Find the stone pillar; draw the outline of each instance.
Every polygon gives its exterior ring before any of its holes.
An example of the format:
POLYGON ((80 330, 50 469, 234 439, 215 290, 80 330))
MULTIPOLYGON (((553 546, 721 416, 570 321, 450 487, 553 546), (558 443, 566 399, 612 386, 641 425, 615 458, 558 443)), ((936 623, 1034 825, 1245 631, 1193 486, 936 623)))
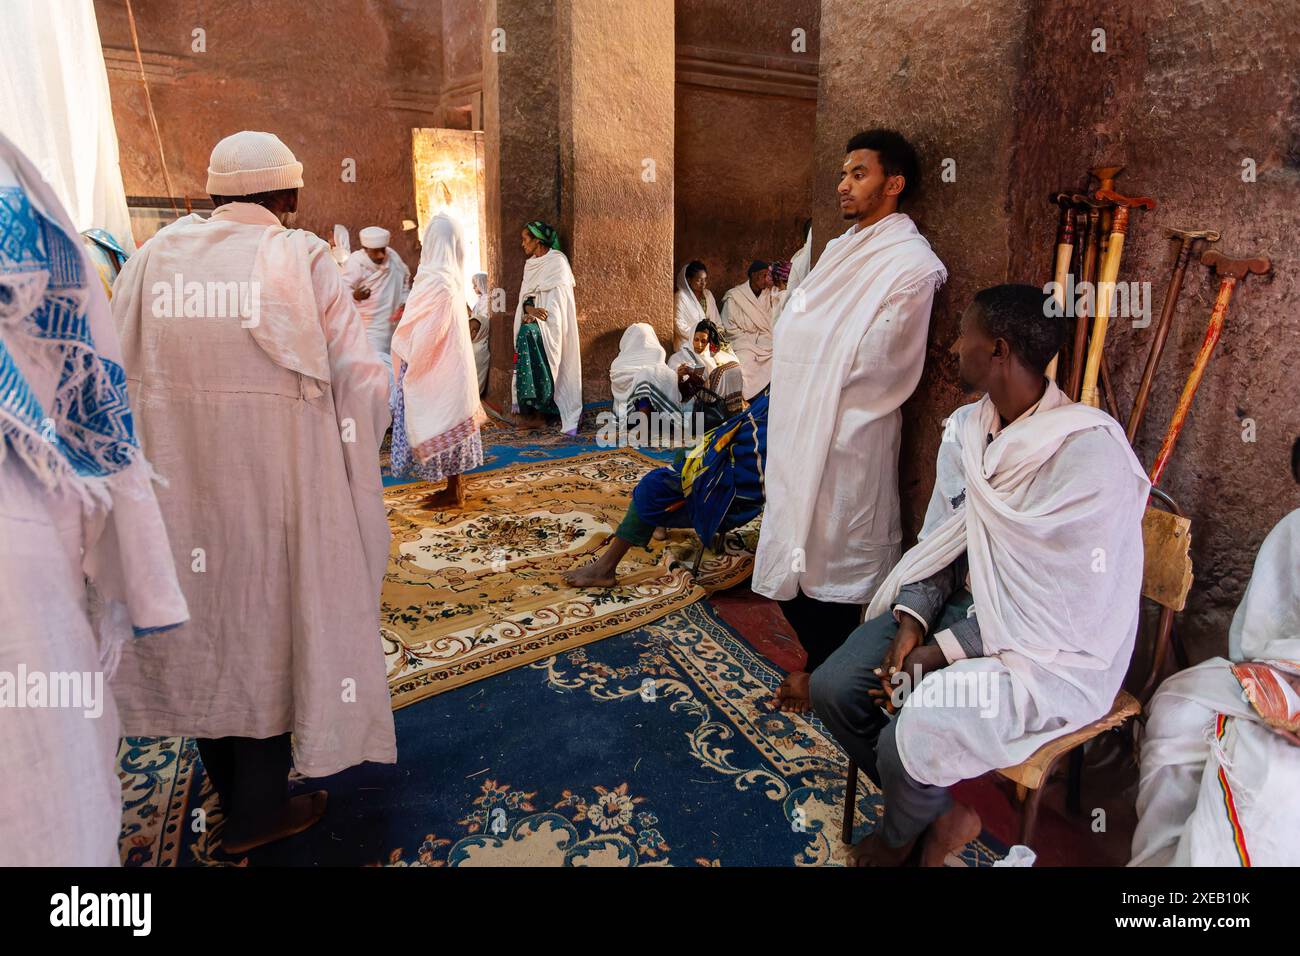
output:
POLYGON ((936 297, 925 373, 911 401, 905 406, 900 471, 904 534, 909 540, 919 528, 934 480, 934 464, 945 415, 966 400, 956 382, 956 362, 947 353, 956 337, 960 313, 980 288, 1007 281, 1011 220, 1008 197, 1013 184, 1014 108, 1028 18, 1028 0, 976 0, 962 5, 935 0, 886 0, 868 5, 824 1, 821 15, 819 93, 815 143, 814 244, 816 253, 847 227, 839 215, 835 192, 847 140, 857 131, 879 126, 897 129, 913 143, 921 159, 920 194, 901 208, 913 218, 949 271, 949 281, 936 297), (943 181, 944 160, 951 160, 956 181, 943 181))
POLYGON ((497 406, 508 409, 513 317, 524 264, 518 236, 525 221, 542 217, 558 227, 575 275, 585 401, 609 398, 608 370, 626 326, 645 320, 670 344, 673 314, 673 225, 674 25, 672 0, 609 4, 603 0, 487 0, 484 27, 484 111, 487 157, 489 256, 493 284, 506 290, 506 314, 494 318, 492 337, 493 364, 489 397, 497 406), (504 28, 505 51, 493 51, 501 38, 492 31, 504 28))

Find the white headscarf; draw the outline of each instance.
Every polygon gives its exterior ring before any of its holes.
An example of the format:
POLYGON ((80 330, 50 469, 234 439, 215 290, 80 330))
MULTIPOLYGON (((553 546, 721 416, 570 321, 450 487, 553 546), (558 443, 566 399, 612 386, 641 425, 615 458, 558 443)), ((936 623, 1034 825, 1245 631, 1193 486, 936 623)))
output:
POLYGON ((408 440, 417 459, 423 463, 440 450, 439 439, 471 419, 481 423, 483 415, 479 401, 476 372, 466 316, 463 276, 464 240, 460 226, 444 212, 431 219, 423 240, 420 262, 403 316, 393 335, 391 351, 407 365, 401 386, 405 401, 405 424, 408 440))
POLYGON ((628 402, 638 385, 647 385, 666 399, 679 404, 676 374, 666 365, 666 353, 649 323, 636 323, 625 330, 620 343, 620 350, 610 369, 610 379, 614 409, 619 416, 626 412, 628 402))
POLYGON ((676 278, 674 350, 690 345, 696 326, 706 319, 721 329, 720 315, 716 301, 711 291, 706 290, 703 306, 690 287, 686 275, 687 264, 682 266, 676 278))

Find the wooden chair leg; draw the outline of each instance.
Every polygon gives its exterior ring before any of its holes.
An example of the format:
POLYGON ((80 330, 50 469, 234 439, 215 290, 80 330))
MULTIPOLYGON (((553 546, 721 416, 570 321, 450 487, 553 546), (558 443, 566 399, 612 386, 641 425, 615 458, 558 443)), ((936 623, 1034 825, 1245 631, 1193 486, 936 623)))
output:
POLYGON ((701 538, 699 541, 699 547, 692 566, 691 572, 693 576, 698 577, 705 553, 706 547, 704 542, 701 538))
POLYGON ((1071 752, 1068 769, 1067 786, 1067 810, 1076 815, 1081 815, 1081 785, 1084 763, 1084 746, 1078 746, 1071 752))
POLYGON ((848 765, 845 793, 845 799, 841 831, 841 841, 846 844, 852 844, 858 782, 858 767, 851 758, 848 765))
POLYGON ((1023 845, 1032 847, 1032 840, 1035 833, 1038 819, 1039 805, 1042 793, 1042 788, 1029 790, 1021 801, 1021 825, 1019 842, 1023 845))

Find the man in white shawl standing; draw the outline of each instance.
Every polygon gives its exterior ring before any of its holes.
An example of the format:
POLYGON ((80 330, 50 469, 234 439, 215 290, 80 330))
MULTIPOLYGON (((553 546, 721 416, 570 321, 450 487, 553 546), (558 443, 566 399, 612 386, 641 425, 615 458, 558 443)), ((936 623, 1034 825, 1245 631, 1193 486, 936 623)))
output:
POLYGON ((722 326, 717 304, 712 292, 707 288, 708 276, 706 265, 698 260, 691 260, 679 270, 676 280, 674 333, 673 351, 678 352, 692 344, 695 332, 700 323, 707 320, 717 328, 722 326))
POLYGON ((773 298, 773 285, 768 262, 756 260, 749 265, 746 281, 728 290, 724 295, 721 310, 721 327, 731 348, 739 360, 743 370, 745 399, 751 400, 768 385, 770 380, 773 349, 773 328, 777 306, 773 298))
POLYGON ((545 426, 544 414, 554 414, 560 416, 562 432, 576 436, 582 412, 581 356, 574 293, 574 278, 567 259, 560 250, 559 234, 552 226, 540 221, 531 221, 521 231, 521 244, 527 257, 515 317, 513 335, 517 355, 512 390, 513 405, 522 415, 522 422, 533 427, 545 426))
POLYGON ((1138 619, 1143 560, 1141 521, 1150 485, 1121 428, 1108 414, 1071 401, 1043 374, 1065 339, 1065 326, 1040 288, 1007 284, 982 291, 962 316, 957 352, 963 388, 987 393, 980 401, 962 406, 947 420, 937 462, 935 487, 919 542, 905 554, 874 595, 864 622, 811 676, 813 709, 844 748, 884 791, 881 824, 852 851, 859 865, 898 865, 924 834, 920 863, 933 866, 980 834, 980 819, 972 809, 953 802, 947 788, 959 781, 1020 763, 1047 742, 1083 727, 1109 712, 1129 665, 1138 619))
POLYGON ((1300 816, 1297 812, 1297 795, 1300 791, 1300 509, 1285 516, 1262 543, 1247 590, 1233 618, 1228 635, 1228 659, 1214 658, 1168 678, 1153 697, 1142 743, 1137 809, 1139 817, 1132 848, 1133 866, 1300 866, 1300 816))
POLYGON ((348 256, 343 268, 343 283, 349 290, 364 323, 366 338, 375 352, 391 371, 390 344, 401 309, 406 300, 410 281, 409 269, 399 255, 388 245, 391 238, 389 230, 376 226, 362 228, 358 234, 362 247, 348 256))
POLYGON ((456 221, 444 213, 432 218, 425 232, 416 279, 391 345, 397 363, 397 385, 393 420, 392 471, 395 477, 434 481, 447 479, 446 489, 427 497, 421 507, 432 509, 463 506, 465 497, 463 474, 484 463, 480 427, 485 418, 479 400, 475 368, 463 287, 464 247, 463 232, 456 221))
POLYGON ((107 681, 125 644, 153 632, 161 642, 188 616, 152 483, 155 476, 135 437, 118 339, 103 284, 69 216, 40 172, 6 137, 0 138, 0 338, 0 654, 0 866, 116 866, 123 799, 116 767, 121 724, 107 681))
POLYGON ((208 219, 192 214, 163 229, 130 258, 117 281, 112 304, 134 397, 141 444, 169 485, 158 494, 192 621, 172 634, 142 638, 128 645, 114 683, 126 735, 197 737, 200 755, 222 803, 224 850, 237 854, 306 829, 325 813, 325 791, 288 797, 290 764, 306 777, 324 777, 365 761, 392 763, 396 758, 394 727, 378 628, 380 587, 390 546, 377 452, 389 420, 387 371, 366 342, 357 311, 323 240, 282 223, 296 210, 303 166, 274 134, 245 131, 226 138, 213 147, 206 186, 217 207, 208 219))
POLYGON ((933 294, 946 277, 945 269, 899 204, 914 191, 919 169, 915 151, 902 135, 885 129, 858 133, 848 143, 838 191, 841 214, 854 225, 829 244, 801 286, 798 301, 782 317, 775 334, 765 486, 767 497, 753 578, 754 591, 782 602, 782 610, 808 655, 805 668, 788 676, 776 693, 784 710, 807 710, 807 678, 861 621, 861 610, 902 553, 897 464, 901 439, 901 406, 912 393, 923 372, 933 294))

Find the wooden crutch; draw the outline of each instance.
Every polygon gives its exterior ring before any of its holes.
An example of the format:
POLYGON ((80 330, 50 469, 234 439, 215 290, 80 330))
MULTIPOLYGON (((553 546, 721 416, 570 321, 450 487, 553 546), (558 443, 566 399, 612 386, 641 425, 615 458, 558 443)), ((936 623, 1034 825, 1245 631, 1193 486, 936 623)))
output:
MULTIPOLYGON (((1079 273, 1079 281, 1088 283, 1095 288, 1096 272, 1099 261, 1102 210, 1114 208, 1112 203, 1095 200, 1083 194, 1073 194, 1071 198, 1081 210, 1086 210, 1088 224, 1086 232, 1082 262, 1079 273)), ((1076 325, 1067 391, 1068 396, 1075 401, 1079 400, 1085 358, 1087 353, 1089 311, 1086 303, 1080 307, 1076 302, 1076 325)))
MULTIPOLYGON (((1072 195, 1064 192, 1057 192, 1049 197, 1049 202, 1060 207, 1056 237, 1054 275, 1053 280, 1056 286, 1056 298, 1061 314, 1065 314, 1066 289, 1074 247, 1075 223, 1075 211, 1072 195)), ((1048 378, 1056 382, 1059 358, 1059 354, 1050 361, 1045 373, 1048 378)))
MULTIPOLYGON (((1121 165, 1113 165, 1109 166, 1098 166, 1090 169, 1090 175, 1098 179, 1099 184, 1094 194, 1098 191, 1114 191, 1115 180, 1125 167, 1121 165)), ((1107 247, 1113 220, 1113 208, 1102 212, 1100 247, 1098 252, 1104 256, 1107 247)))
POLYGON ((1081 390, 1080 401, 1093 407, 1100 407, 1098 384, 1107 329, 1113 302, 1113 296, 1126 235, 1130 210, 1134 208, 1154 209, 1155 201, 1147 197, 1128 197, 1109 190, 1099 190, 1093 195, 1100 200, 1108 200, 1116 204, 1110 234, 1105 248, 1096 291, 1096 315, 1093 325, 1081 390))
POLYGON ((1201 263, 1211 267, 1220 278, 1219 290, 1203 342, 1188 377, 1150 474, 1152 486, 1157 485, 1168 462, 1185 421, 1197 389, 1222 330, 1231 296, 1236 284, 1250 274, 1264 275, 1272 269, 1268 258, 1230 259, 1215 250, 1202 254, 1201 263))
POLYGON ((1173 271, 1166 293, 1160 315, 1155 326, 1153 339, 1126 430, 1128 441, 1132 444, 1143 419, 1155 373, 1160 362, 1185 274, 1187 264, 1193 247, 1198 240, 1213 242, 1219 240, 1219 232, 1211 230, 1192 230, 1170 229, 1166 231, 1170 238, 1180 239, 1180 243, 1173 271))

